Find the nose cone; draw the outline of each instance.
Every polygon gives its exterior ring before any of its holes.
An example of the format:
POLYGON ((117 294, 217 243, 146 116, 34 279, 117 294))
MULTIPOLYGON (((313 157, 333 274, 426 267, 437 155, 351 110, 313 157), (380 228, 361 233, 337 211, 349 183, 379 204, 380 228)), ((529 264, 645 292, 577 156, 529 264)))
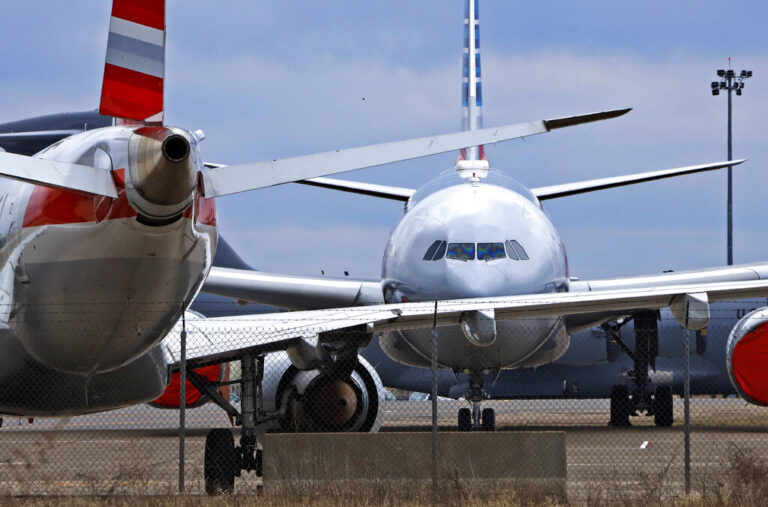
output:
POLYGON ((161 127, 144 127, 136 130, 130 140, 129 155, 130 186, 132 190, 131 201, 139 211, 151 218, 165 218, 179 214, 191 201, 195 186, 196 168, 189 134, 181 129, 161 127))

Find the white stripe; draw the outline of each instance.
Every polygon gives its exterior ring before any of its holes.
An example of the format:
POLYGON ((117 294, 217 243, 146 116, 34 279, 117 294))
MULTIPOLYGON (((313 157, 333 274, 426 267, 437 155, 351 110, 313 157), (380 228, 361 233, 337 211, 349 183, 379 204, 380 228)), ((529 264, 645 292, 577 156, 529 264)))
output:
POLYGON ((641 444, 640 449, 646 449, 649 443, 649 441, 645 441, 641 444))
POLYGON ((164 31, 144 25, 115 17, 111 17, 110 26, 110 32, 125 36, 158 46, 164 46, 164 31))
POLYGON ((164 78, 164 63, 162 62, 142 57, 134 54, 108 48, 106 56, 106 63, 125 68, 160 78, 164 78))

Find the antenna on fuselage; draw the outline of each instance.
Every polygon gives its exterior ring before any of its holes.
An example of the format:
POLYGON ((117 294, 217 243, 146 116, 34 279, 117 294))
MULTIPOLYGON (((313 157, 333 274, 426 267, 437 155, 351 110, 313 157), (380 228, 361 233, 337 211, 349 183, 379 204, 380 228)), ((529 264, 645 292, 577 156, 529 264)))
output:
MULTIPOLYGON (((480 52, 479 31, 479 0, 466 0, 465 6, 464 29, 464 42, 462 66, 462 130, 466 131, 479 129, 483 128, 482 109, 482 98, 480 52)), ((473 183, 479 182, 487 173, 489 165, 482 145, 461 150, 456 163, 456 169, 462 178, 466 179, 473 183)))

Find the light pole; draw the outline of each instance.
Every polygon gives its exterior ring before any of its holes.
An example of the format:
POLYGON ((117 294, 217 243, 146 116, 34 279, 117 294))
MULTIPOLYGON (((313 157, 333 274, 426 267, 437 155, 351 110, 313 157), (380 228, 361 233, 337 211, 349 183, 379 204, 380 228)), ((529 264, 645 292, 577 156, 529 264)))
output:
MULTIPOLYGON (((738 75, 730 68, 727 70, 721 69, 717 70, 717 75, 721 80, 711 82, 711 91, 713 96, 719 95, 721 89, 727 90, 728 94, 727 153, 729 162, 732 158, 732 91, 735 91, 736 95, 740 96, 744 87, 744 80, 753 76, 751 70, 741 70, 738 75)), ((732 167, 729 166, 727 176, 727 265, 733 265, 733 220, 732 211, 733 201, 732 178, 732 167)), ((729 58, 729 68, 730 66, 730 56, 729 58)))

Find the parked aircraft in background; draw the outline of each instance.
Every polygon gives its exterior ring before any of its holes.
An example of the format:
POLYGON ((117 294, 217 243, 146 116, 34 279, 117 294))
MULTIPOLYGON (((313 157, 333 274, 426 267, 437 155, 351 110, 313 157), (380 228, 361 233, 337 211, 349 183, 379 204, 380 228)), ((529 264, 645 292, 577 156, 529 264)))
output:
MULTIPOLYGON (((296 310, 346 305, 422 302, 464 298, 493 298, 546 293, 555 300, 568 300, 573 292, 599 294, 621 300, 623 290, 662 287, 694 282, 749 279, 753 274, 733 268, 714 272, 700 271, 670 275, 584 282, 570 281, 564 245, 540 203, 544 200, 725 167, 742 162, 722 162, 530 189, 491 167, 481 145, 461 151, 454 170, 449 170, 417 190, 323 178, 312 179, 301 183, 405 202, 405 212, 392 233, 383 257, 381 282, 341 281, 331 284, 318 278, 250 273, 214 268, 203 286, 204 291, 296 310)), ((469 379, 452 393, 472 401, 472 410, 461 408, 458 415, 459 430, 495 428, 494 410, 480 408, 487 395, 485 379, 498 377, 500 370, 537 367, 554 362, 567 352, 572 334, 597 324, 633 321, 642 347, 637 347, 633 393, 622 382, 614 385, 611 396, 615 423, 624 425, 635 409, 645 409, 664 425, 671 423, 672 399, 670 387, 662 384, 653 395, 648 393, 648 368, 654 358, 639 349, 658 342, 656 308, 630 303, 617 312, 610 302, 583 317, 561 312, 525 315, 514 319, 502 317, 503 312, 488 305, 463 311, 451 326, 439 329, 438 365, 469 379)), ((471 132, 482 128, 482 104, 477 1, 467 0, 465 13, 462 103, 464 129, 471 132)), ((379 339, 382 350, 397 363, 426 368, 430 366, 432 345, 430 329, 406 329, 382 332, 379 339)), ((559 127, 572 123, 566 119, 559 127)))
MULTIPOLYGON (((564 249, 538 200, 720 167, 723 163, 536 189, 536 195, 492 170, 482 156, 482 145, 625 114, 623 110, 479 129, 479 90, 473 2, 468 11, 467 132, 229 167, 204 164, 198 148, 204 134, 163 125, 165 12, 163 0, 113 1, 100 113, 122 119, 116 125, 88 130, 62 139, 31 157, 0 152, 0 174, 9 179, 0 190, 0 323, 0 412, 21 415, 76 415, 150 401, 177 407, 165 394, 178 388, 168 374, 179 369, 181 329, 190 335, 186 358, 194 388, 222 407, 243 427, 238 448, 229 429, 211 430, 206 441, 205 473, 207 491, 231 490, 237 473, 258 467, 257 434, 297 418, 310 429, 375 431, 382 383, 359 353, 378 332, 393 358, 405 364, 422 364, 429 327, 440 327, 440 365, 454 369, 469 368, 477 427, 483 375, 489 370, 549 363, 566 351, 570 334, 596 324, 669 307, 677 320, 692 328, 708 321, 708 301, 768 296, 768 280, 753 280, 768 272, 768 265, 681 274, 659 278, 640 278, 573 284, 568 278, 564 249), (383 284, 276 276, 235 268, 211 268, 218 239, 214 197, 442 152, 465 150, 456 174, 407 198, 400 189, 380 188, 376 191, 408 202, 407 211, 391 239, 383 284), (355 304, 345 308, 212 318, 186 311, 199 290, 293 309, 355 304), (239 411, 220 395, 220 376, 205 369, 231 361, 241 361, 242 404, 239 411), (259 383, 284 389, 271 408, 259 403, 259 383), (485 282, 486 293, 468 285, 466 272, 485 282), (335 413, 321 414, 321 401, 338 400, 335 413), (509 286, 496 284, 496 277, 509 279, 509 286), (264 370, 264 354, 274 367, 264 370)), ((738 366, 739 341, 731 358, 734 371, 751 372, 738 366)), ((459 425, 465 430, 472 415, 462 411, 459 425)), ((492 411, 482 421, 487 429, 494 427, 492 411)), ((344 183, 368 194, 371 188, 344 183)))

